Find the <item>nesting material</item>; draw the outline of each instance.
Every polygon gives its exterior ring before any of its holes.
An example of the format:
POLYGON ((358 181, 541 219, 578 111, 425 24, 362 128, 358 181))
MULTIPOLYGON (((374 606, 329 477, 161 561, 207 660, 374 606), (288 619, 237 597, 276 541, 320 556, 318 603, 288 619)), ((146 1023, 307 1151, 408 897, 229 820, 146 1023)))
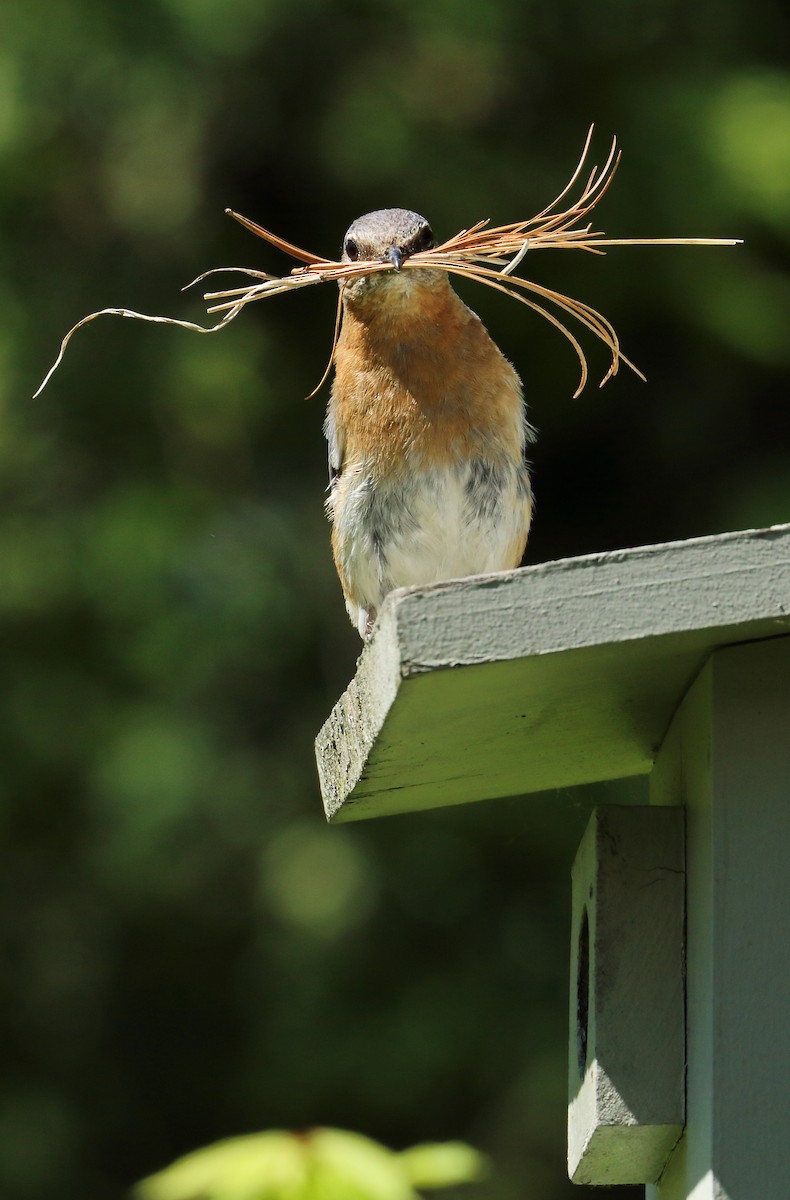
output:
MULTIPOLYGON (((622 362, 644 380, 641 372, 623 353, 612 323, 589 305, 514 273, 529 253, 542 249, 574 249, 602 255, 609 246, 668 245, 727 246, 738 244, 738 239, 682 237, 612 239, 593 227, 590 216, 611 185, 622 155, 614 138, 603 166, 593 165, 584 179, 594 129, 590 127, 578 165, 563 190, 533 218, 493 227, 486 218, 431 249, 415 253, 402 261, 402 269, 437 269, 471 279, 505 293, 544 317, 565 336, 575 351, 580 367, 580 379, 573 397, 579 396, 588 381, 588 365, 582 345, 565 322, 571 319, 591 332, 608 348, 612 359, 600 385, 616 374, 622 362), (577 185, 581 188, 575 201, 569 199, 577 185)), ((217 267, 198 276, 187 288, 223 272, 247 277, 242 285, 204 293, 208 315, 222 314, 215 324, 205 326, 188 320, 143 314, 124 308, 106 308, 82 318, 65 336, 56 359, 35 395, 42 391, 59 365, 71 338, 78 329, 100 316, 111 315, 176 326, 200 333, 215 333, 233 321, 250 303, 323 282, 341 285, 332 354, 316 392, 331 370, 341 320, 343 284, 357 277, 396 269, 390 260, 342 262, 318 256, 296 246, 229 208, 226 212, 253 233, 302 263, 283 278, 247 267, 217 267)))

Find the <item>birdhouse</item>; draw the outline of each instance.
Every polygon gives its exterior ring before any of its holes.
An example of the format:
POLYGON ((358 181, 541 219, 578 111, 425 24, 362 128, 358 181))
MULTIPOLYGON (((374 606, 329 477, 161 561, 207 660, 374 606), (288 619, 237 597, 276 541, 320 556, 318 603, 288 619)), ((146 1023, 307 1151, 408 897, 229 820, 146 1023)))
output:
POLYGON ((645 1183, 652 1200, 777 1200, 790 1194, 790 1141, 786 1132, 790 1070, 790 943, 785 923, 790 893, 790 525, 547 563, 521 570, 394 592, 387 598, 352 681, 317 737, 317 759, 326 814, 331 821, 346 821, 642 775, 649 776, 649 804, 593 809, 573 867, 570 943, 568 1152, 571 1178, 589 1184, 645 1183))

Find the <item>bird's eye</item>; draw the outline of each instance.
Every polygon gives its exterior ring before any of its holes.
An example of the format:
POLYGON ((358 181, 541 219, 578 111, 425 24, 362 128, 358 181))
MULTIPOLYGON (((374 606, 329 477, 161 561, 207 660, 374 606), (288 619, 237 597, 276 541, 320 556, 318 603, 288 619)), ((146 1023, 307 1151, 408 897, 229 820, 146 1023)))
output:
POLYGON ((356 242, 353 239, 349 238, 345 240, 344 251, 348 259, 352 261, 358 260, 359 256, 359 248, 356 242))
POLYGON ((432 249, 435 244, 433 232, 429 225, 425 225, 421 229, 415 240, 414 247, 415 252, 432 249))

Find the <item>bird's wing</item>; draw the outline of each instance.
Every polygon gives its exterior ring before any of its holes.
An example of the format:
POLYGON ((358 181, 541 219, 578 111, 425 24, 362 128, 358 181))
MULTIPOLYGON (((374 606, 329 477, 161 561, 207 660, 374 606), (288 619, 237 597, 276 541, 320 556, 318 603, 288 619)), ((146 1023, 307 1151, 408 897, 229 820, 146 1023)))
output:
POLYGON ((342 471, 343 463, 343 440, 341 432, 338 430, 334 415, 329 413, 324 426, 324 431, 328 445, 329 485, 332 490, 342 471))

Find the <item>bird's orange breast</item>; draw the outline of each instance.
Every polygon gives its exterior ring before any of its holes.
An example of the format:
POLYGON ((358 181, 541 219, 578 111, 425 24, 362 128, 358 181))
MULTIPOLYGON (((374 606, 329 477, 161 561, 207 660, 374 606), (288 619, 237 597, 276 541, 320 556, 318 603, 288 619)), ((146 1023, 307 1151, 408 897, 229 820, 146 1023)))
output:
POLYGON ((364 467, 380 477, 406 469, 444 465, 473 457, 520 458, 523 452, 524 426, 521 390, 518 376, 490 338, 479 318, 466 307, 447 282, 427 286, 389 277, 365 304, 346 303, 343 326, 337 347, 335 377, 330 407, 343 445, 344 465, 364 467))

